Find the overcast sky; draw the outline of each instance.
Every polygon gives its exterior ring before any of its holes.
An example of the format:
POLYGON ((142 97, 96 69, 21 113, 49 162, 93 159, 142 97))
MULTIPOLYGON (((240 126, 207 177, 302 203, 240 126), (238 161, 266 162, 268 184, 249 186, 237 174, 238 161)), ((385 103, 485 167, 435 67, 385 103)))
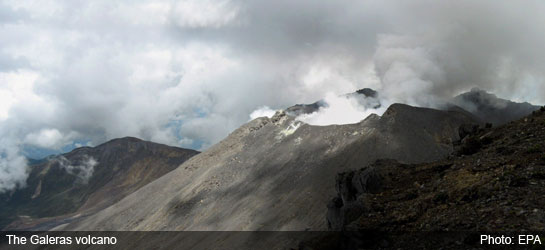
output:
POLYGON ((251 113, 264 105, 277 110, 298 103, 313 102, 329 94, 344 94, 366 86, 378 89, 392 100, 422 106, 432 106, 437 101, 477 86, 503 97, 544 104, 545 42, 545 1, 399 1, 291 0, 259 1, 225 0, 147 1, 76 0, 52 1, 0 0, 0 187, 12 187, 25 175, 23 154, 37 150, 54 152, 88 143, 95 145, 116 137, 131 136, 172 145, 202 149, 222 139, 230 132, 248 120, 251 113))

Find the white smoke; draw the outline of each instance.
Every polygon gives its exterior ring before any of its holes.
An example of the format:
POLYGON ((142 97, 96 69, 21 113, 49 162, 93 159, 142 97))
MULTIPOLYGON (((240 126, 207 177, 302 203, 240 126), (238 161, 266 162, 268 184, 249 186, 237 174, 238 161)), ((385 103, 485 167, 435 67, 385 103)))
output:
POLYGON ((437 106, 441 100, 446 99, 436 91, 444 88, 447 83, 444 69, 436 54, 433 53, 433 47, 423 45, 419 38, 407 36, 389 35, 383 35, 378 37, 378 47, 374 57, 374 63, 377 74, 381 82, 381 87, 380 92, 382 97, 391 101, 420 106, 431 107, 437 106))
POLYGON ((359 95, 346 95, 340 96, 333 93, 328 93, 323 101, 326 104, 314 113, 300 115, 295 119, 312 125, 323 126, 337 124, 350 124, 357 123, 364 119, 371 114, 375 113, 381 115, 385 110, 387 106, 383 105, 379 108, 375 98, 364 98, 359 95))
POLYGON ((253 120, 260 117, 266 117, 270 118, 274 115, 276 111, 267 106, 263 106, 253 111, 250 115, 250 120, 253 120))
POLYGON ((73 175, 77 177, 76 182, 83 184, 87 184, 89 180, 93 175, 94 171, 94 167, 99 163, 92 157, 86 156, 83 161, 80 162, 80 164, 73 165, 68 159, 63 156, 60 156, 55 159, 59 164, 59 166, 63 169, 69 174, 73 175))

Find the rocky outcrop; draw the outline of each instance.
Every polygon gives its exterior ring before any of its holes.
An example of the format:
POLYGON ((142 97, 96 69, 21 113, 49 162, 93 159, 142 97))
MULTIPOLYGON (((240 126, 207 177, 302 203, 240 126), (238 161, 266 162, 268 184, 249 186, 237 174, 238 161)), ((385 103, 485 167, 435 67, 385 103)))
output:
POLYGON ((384 169, 377 169, 376 164, 359 170, 341 173, 337 175, 335 187, 338 195, 329 202, 327 206, 328 208, 327 217, 328 229, 333 230, 344 230, 346 225, 357 219, 362 214, 369 210, 365 194, 372 194, 380 192, 383 188, 385 180, 382 172, 384 169))
MULTIPOLYGON (((381 160, 360 169, 341 173, 336 178, 337 195, 328 204, 327 220, 331 230, 343 231, 342 236, 333 239, 325 237, 320 241, 315 240, 305 247, 315 249, 335 249, 314 247, 319 245, 340 246, 344 249, 379 248, 395 249, 418 245, 421 249, 436 248, 448 248, 465 249, 479 247, 478 239, 469 233, 457 234, 452 233, 439 240, 429 239, 423 232, 452 231, 461 232, 500 231, 504 232, 539 231, 545 229, 545 199, 543 201, 545 177, 545 107, 522 119, 496 128, 486 127, 476 129, 465 137, 479 142, 481 146, 469 155, 454 154, 435 162, 419 164, 403 164, 390 160, 381 160), (368 236, 373 232, 387 232, 380 235, 368 236)), ((439 238, 437 232, 433 237, 439 238)))

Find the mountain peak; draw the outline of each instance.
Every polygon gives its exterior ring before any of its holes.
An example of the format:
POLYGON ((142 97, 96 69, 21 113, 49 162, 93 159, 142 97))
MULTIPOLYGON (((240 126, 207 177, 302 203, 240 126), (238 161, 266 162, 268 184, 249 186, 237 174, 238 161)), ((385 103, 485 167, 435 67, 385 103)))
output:
POLYGON ((101 144, 96 147, 99 147, 104 145, 113 144, 120 144, 137 143, 144 142, 148 143, 152 143, 154 142, 147 141, 134 137, 126 136, 128 137, 115 138, 101 144))
POLYGON ((493 94, 478 88, 473 88, 468 92, 466 92, 454 97, 452 103, 472 113, 484 121, 497 125, 501 125, 511 121, 519 119, 540 108, 527 102, 519 103, 500 98, 493 94))
POLYGON ((135 137, 129 136, 125 136, 127 137, 116 138, 109 141, 109 142, 118 141, 126 141, 139 142, 144 140, 135 137))

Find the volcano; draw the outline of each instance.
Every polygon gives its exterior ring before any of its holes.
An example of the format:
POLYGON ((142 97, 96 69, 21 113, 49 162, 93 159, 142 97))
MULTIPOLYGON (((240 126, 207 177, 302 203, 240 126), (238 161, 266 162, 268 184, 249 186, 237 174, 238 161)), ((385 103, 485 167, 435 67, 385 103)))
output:
POLYGON ((192 158, 176 169, 128 196, 119 202, 90 217, 62 228, 68 230, 307 230, 322 230, 328 228, 324 219, 327 201, 334 193, 334 183, 330 180, 339 172, 360 167, 382 158, 391 158, 407 163, 427 162, 443 158, 453 152, 455 142, 460 140, 458 129, 461 125, 476 123, 474 117, 463 112, 438 110, 394 104, 382 116, 372 115, 357 124, 324 126, 313 126, 299 122, 282 110, 271 118, 258 118, 240 127, 223 140, 206 151, 192 158))

